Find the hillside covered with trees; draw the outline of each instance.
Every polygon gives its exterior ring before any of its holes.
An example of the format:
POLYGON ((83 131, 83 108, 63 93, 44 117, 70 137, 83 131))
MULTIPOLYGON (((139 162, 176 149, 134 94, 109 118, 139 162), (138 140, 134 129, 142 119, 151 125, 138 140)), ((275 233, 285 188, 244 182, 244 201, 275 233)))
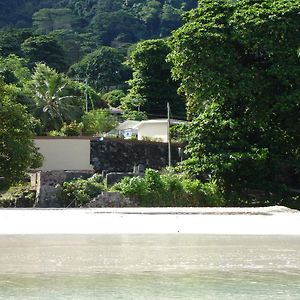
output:
POLYGON ((197 0, 126 0, 27 0, 3 0, 0 4, 0 66, 1 114, 2 124, 7 124, 1 131, 1 147, 6 151, 1 151, 0 164, 0 177, 11 168, 17 175, 6 176, 8 181, 14 181, 31 165, 33 146, 29 139, 34 135, 94 135, 109 131, 116 125, 116 121, 109 111, 112 107, 123 110, 123 118, 140 119, 166 117, 166 103, 170 102, 173 108, 173 114, 180 118, 185 118, 185 109, 184 98, 178 95, 176 91, 179 85, 171 77, 171 65, 165 60, 170 51, 167 41, 172 31, 183 25, 183 14, 197 6, 197 0), (9 135, 20 132, 16 139, 18 147, 13 146, 9 135), (22 146, 22 131, 27 142, 22 146), (12 113, 11 121, 7 121, 9 113, 12 113), (14 122, 19 113, 20 122, 14 122), (12 160, 16 161, 15 165, 10 164, 12 160))
MULTIPOLYGON (((5 0, 0 2, 0 74, 6 84, 17 84, 22 91, 24 97, 18 97, 21 103, 32 102, 34 96, 26 94, 29 82, 35 71, 36 65, 40 63, 44 64, 55 72, 63 74, 67 80, 73 81, 73 85, 82 85, 81 90, 93 89, 95 97, 89 98, 90 107, 105 107, 105 99, 113 99, 110 95, 105 96, 106 93, 113 92, 114 98, 108 105, 115 106, 121 106, 128 114, 137 118, 144 118, 150 113, 152 117, 166 116, 166 102, 174 103, 174 115, 180 118, 185 118, 184 100, 176 94, 177 84, 171 79, 170 66, 165 60, 169 50, 166 41, 172 31, 183 24, 183 15, 189 10, 197 6, 197 0, 149 0, 54 0, 50 1, 40 0, 21 1, 17 0, 9 1, 5 0), (135 84, 144 86, 144 82, 135 80, 134 72, 139 70, 139 58, 131 59, 136 51, 137 43, 151 39, 160 47, 151 47, 151 42, 142 46, 143 52, 143 59, 149 55, 149 62, 154 56, 161 57, 160 62, 154 67, 145 80, 149 87, 144 89, 135 84), (160 101, 157 108, 150 90, 151 86, 160 84, 162 90, 165 82, 167 85, 161 95, 165 95, 160 101), (19 71, 14 68, 18 65, 27 75, 16 75, 19 71), (171 96, 167 96, 170 85, 174 87, 171 96), (140 114, 135 113, 137 106, 144 112, 140 114), (156 43, 154 39, 162 39, 156 43), (125 97, 130 90, 129 96, 125 97)), ((30 110, 34 106, 26 103, 30 110)), ((66 121, 63 116, 61 120, 66 121)))

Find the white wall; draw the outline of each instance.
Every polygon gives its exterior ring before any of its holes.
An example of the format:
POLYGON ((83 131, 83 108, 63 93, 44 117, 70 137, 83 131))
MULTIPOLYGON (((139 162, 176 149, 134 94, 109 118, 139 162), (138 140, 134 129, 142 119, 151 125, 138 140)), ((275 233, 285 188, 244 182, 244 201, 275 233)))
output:
POLYGON ((90 165, 90 138, 71 138, 41 137, 34 140, 35 144, 44 158, 43 166, 38 169, 42 171, 59 170, 93 170, 92 165, 90 165))
POLYGON ((163 142, 167 142, 168 141, 167 130, 167 126, 168 126, 167 122, 155 123, 146 123, 146 121, 143 125, 142 123, 138 129, 138 140, 142 140, 144 136, 145 137, 148 137, 158 139, 163 142))

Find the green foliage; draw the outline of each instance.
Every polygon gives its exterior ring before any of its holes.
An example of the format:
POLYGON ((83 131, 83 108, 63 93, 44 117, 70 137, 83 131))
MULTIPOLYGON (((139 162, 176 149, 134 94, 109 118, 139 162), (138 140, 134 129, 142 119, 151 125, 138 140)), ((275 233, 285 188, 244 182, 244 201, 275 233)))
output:
POLYGON ((114 191, 118 191, 123 195, 132 199, 138 202, 139 206, 152 207, 150 206, 171 207, 181 207, 216 206, 220 206, 224 204, 224 198, 215 181, 204 183, 198 180, 194 180, 182 175, 171 172, 166 172, 161 174, 157 171, 150 169, 146 169, 144 178, 136 177, 131 178, 127 177, 120 182, 114 185, 111 189, 114 191))
POLYGON ((129 81, 130 87, 126 102, 123 103, 126 109, 132 110, 132 107, 139 106, 141 110, 151 115, 158 116, 166 116, 167 110, 167 101, 171 105, 174 116, 184 117, 184 101, 182 97, 178 96, 177 91, 178 85, 171 79, 170 66, 166 61, 166 57, 170 50, 165 40, 148 40, 139 43, 131 53, 129 63, 133 70, 133 79, 129 81))
POLYGON ((1 148, 0 157, 0 177, 4 177, 5 181, 9 183, 15 182, 23 178, 28 170, 32 167, 38 167, 41 163, 41 157, 38 153, 32 141, 31 118, 22 105, 14 103, 13 100, 14 96, 4 83, 0 80, 0 150, 1 148))
POLYGON ((33 106, 34 106, 34 102, 31 98, 30 93, 27 88, 27 83, 31 76, 30 70, 26 66, 26 60, 25 60, 17 56, 13 54, 6 57, 0 57, 0 75, 6 85, 6 89, 13 97, 15 102, 24 105, 30 111, 33 106))
POLYGON ((27 61, 24 59, 19 57, 14 54, 10 54, 9 56, 5 57, 0 57, 0 76, 2 76, 5 83, 10 84, 15 84, 19 86, 21 86, 25 84, 25 82, 29 80, 31 75, 30 71, 26 65, 27 61))
POLYGON ((84 83, 72 80, 71 80, 67 78, 68 83, 65 88, 65 91, 66 95, 73 95, 75 99, 79 100, 78 106, 83 105, 85 110, 87 110, 97 108, 108 108, 107 104, 103 100, 100 94, 96 92, 93 88, 88 85, 84 83))
POLYGON ((117 124, 115 120, 110 114, 108 110, 104 109, 100 109, 96 110, 93 110, 84 114, 82 118, 83 128, 83 133, 89 135, 100 135, 113 129, 117 124))
POLYGON ((18 184, 10 187, 4 194, 0 195, 0 207, 33 207, 35 202, 36 192, 35 190, 31 188, 30 184, 18 184))
POLYGON ((126 97, 125 96, 125 93, 121 90, 113 90, 103 95, 102 98, 112 107, 118 108, 121 104, 122 98, 126 97))
POLYGON ((61 129, 61 133, 62 131, 63 135, 70 136, 77 136, 81 135, 82 130, 83 126, 83 124, 82 123, 78 123, 75 121, 74 121, 69 124, 65 123, 64 123, 61 129))
POLYGON ((79 62, 71 66, 68 73, 69 76, 81 80, 87 80, 88 84, 96 89, 96 90, 106 92, 112 87, 115 87, 123 82, 127 75, 126 68, 122 64, 122 57, 119 52, 115 49, 108 47, 100 47, 100 48, 91 53, 87 55, 79 62))
POLYGON ((35 13, 33 16, 33 25, 37 33, 42 34, 48 34, 53 31, 57 30, 62 29, 70 30, 76 23, 76 19, 71 10, 67 8, 43 8, 35 13))
POLYGON ((245 0, 230 2, 226 1, 202 0, 199 4, 199 8, 190 12, 186 17, 186 24, 174 33, 171 42, 172 51, 168 59, 174 64, 173 76, 182 82, 180 89, 188 101, 188 113, 192 121, 186 132, 186 138, 189 142, 187 149, 190 158, 185 163, 185 167, 194 175, 209 174, 224 188, 227 194, 235 193, 241 197, 246 195, 263 193, 267 199, 275 194, 288 196, 288 189, 299 187, 300 161, 300 138, 299 134, 300 116, 299 112, 300 100, 300 77, 299 58, 297 54, 300 42, 299 30, 300 18, 299 12, 300 3, 296 1, 245 0), (277 190, 281 186, 281 193, 277 190))
POLYGON ((72 122, 68 124, 64 122, 62 127, 59 131, 57 130, 53 130, 49 132, 48 133, 49 136, 80 136, 82 133, 83 124, 82 123, 78 123, 75 121, 72 122))
POLYGON ((93 199, 95 197, 101 193, 105 189, 103 184, 102 179, 99 175, 95 175, 87 180, 81 179, 75 179, 69 182, 64 182, 62 189, 62 199, 65 207, 74 206, 83 206, 93 199))
POLYGON ((47 130, 56 129, 60 129, 64 122, 70 122, 77 119, 82 115, 83 111, 82 99, 80 99, 80 94, 70 93, 74 88, 74 83, 63 75, 58 73, 44 64, 38 64, 35 69, 32 80, 29 84, 33 93, 33 97, 36 103, 36 109, 35 113, 42 121, 47 130))
MULTIPOLYGON (((144 24, 135 16, 129 11, 122 9, 123 8, 114 10, 104 11, 98 8, 96 14, 91 22, 91 27, 95 35, 97 35, 102 44, 107 45, 111 45, 115 44, 119 47, 123 44, 135 42, 144 37, 144 24)), ((101 2, 99 2, 99 6, 101 6, 101 2)))
POLYGON ((88 52, 92 52, 90 47, 96 47, 93 44, 92 37, 89 37, 89 41, 86 41, 86 37, 78 33, 71 30, 61 29, 62 30, 57 30, 50 32, 49 36, 56 40, 61 46, 63 48, 64 54, 65 63, 68 67, 77 62, 88 52), (89 45, 92 44, 92 46, 89 45))
MULTIPOLYGON (((32 0, 25 1, 19 0, 11 1, 3 0, 0 4, 0 48, 1 62, 0 71, 6 83, 14 83, 18 88, 16 101, 26 105, 29 111, 42 121, 45 131, 54 129, 58 130, 63 121, 68 123, 74 119, 79 121, 80 114, 57 121, 60 114, 56 114, 53 124, 40 108, 36 109, 35 104, 36 100, 35 89, 28 83, 29 73, 33 71, 37 63, 43 63, 60 72, 64 72, 70 68, 69 74, 71 78, 82 82, 87 81, 97 92, 85 84, 75 84, 71 80, 64 89, 63 96, 74 96, 87 99, 87 110, 107 107, 96 92, 106 93, 116 89, 126 90, 127 86, 126 82, 131 76, 131 70, 124 62, 131 43, 154 36, 163 36, 170 33, 171 27, 179 25, 179 20, 184 11, 196 5, 196 0, 162 0, 158 1, 132 0, 125 1, 121 0, 32 0), (117 49, 109 48, 102 45, 109 45, 117 49)), ((136 119, 145 119, 145 113, 135 112, 139 107, 134 101, 138 98, 144 105, 146 98, 138 94, 125 101, 126 113, 136 119)), ((121 93, 109 95, 110 104, 116 106, 120 105, 121 93)), ((153 91, 157 90, 158 86, 165 82, 152 82, 153 91)), ((82 102, 75 105, 82 110, 82 102)), ((173 106, 176 110, 182 103, 178 106, 175 102, 173 106)), ((74 113, 72 106, 70 115, 74 113)), ((160 91, 152 93, 159 95, 160 91)), ((160 108, 156 110, 161 112, 160 108)))
POLYGON ((64 51, 62 47, 57 40, 50 36, 40 35, 41 36, 36 36, 28 38, 22 43, 21 48, 24 53, 26 58, 28 58, 30 62, 30 66, 33 67, 37 63, 45 63, 52 68, 56 69, 58 71, 66 71, 65 55, 64 51))
POLYGON ((30 27, 32 22, 32 16, 34 12, 42 8, 44 8, 57 5, 60 0, 25 0, 27 1, 21 0, 1 0, 0 5, 0 28, 5 26, 9 27, 13 26, 18 28, 19 27, 30 27))
POLYGON ((128 120, 134 120, 138 121, 147 120, 148 118, 147 114, 145 112, 132 110, 126 110, 123 115, 122 114, 123 119, 128 120))
POLYGON ((146 4, 142 6, 140 11, 139 12, 140 17, 144 22, 146 26, 148 31, 149 31, 151 36, 158 36, 160 27, 160 22, 161 4, 159 1, 155 0, 151 0, 144 3, 146 4))
POLYGON ((178 28, 182 23, 181 17, 185 11, 197 6, 197 0, 103 0, 15 0, 11 1, 7 0, 2 0, 0 4, 0 27, 8 27, 27 28, 32 25, 32 20, 38 32, 46 34, 56 29, 73 29, 80 33, 91 32, 98 38, 98 44, 110 45, 118 48, 125 44, 136 42, 139 40, 166 36, 174 29, 178 28))
POLYGON ((0 33, 0 55, 5 57, 6 56, 10 56, 8 55, 14 54, 18 56, 22 56, 23 54, 22 50, 21 49, 21 44, 27 39, 33 35, 32 30, 28 29, 8 29, 6 30, 1 30, 0 33))

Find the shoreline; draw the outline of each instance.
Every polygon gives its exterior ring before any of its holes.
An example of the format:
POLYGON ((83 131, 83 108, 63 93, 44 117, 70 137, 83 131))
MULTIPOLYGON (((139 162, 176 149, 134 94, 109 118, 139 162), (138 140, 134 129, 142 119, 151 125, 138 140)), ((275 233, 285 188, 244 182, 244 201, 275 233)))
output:
POLYGON ((61 208, 33 209, 22 209, 16 208, 0 209, 0 235, 71 235, 76 234, 80 235, 137 234, 189 234, 212 235, 287 235, 300 236, 300 211, 294 210, 280 206, 245 208, 125 208, 77 208, 65 209, 61 208))

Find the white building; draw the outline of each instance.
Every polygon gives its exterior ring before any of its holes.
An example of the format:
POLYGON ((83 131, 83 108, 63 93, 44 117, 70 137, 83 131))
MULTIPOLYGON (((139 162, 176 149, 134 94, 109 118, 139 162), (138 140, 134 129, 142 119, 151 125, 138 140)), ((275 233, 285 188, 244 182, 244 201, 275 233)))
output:
MULTIPOLYGON (((118 128, 122 128, 124 138, 132 138, 135 134, 139 140, 143 140, 147 139, 155 141, 166 142, 168 141, 168 119, 153 119, 151 120, 146 120, 138 122, 136 121, 126 121, 118 126, 118 128)), ((172 124, 170 125, 183 123, 185 121, 175 120, 172 119, 170 123, 172 124)))
POLYGON ((115 129, 110 132, 111 134, 115 134, 120 137, 127 139, 133 138, 137 137, 137 130, 133 128, 140 123, 140 121, 128 120, 127 120, 122 123, 119 124, 115 129))

